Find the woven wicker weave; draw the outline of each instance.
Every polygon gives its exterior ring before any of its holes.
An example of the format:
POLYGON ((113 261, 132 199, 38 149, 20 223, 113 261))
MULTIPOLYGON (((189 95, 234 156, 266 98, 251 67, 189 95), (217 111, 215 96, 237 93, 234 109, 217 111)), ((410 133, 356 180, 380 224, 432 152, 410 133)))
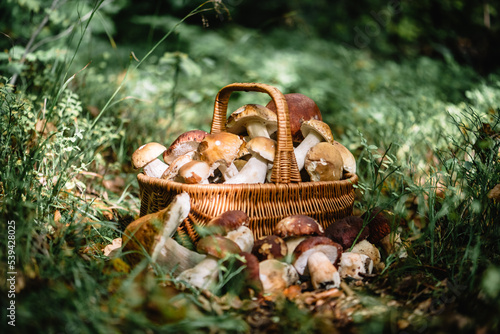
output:
POLYGON ((175 195, 186 191, 191 196, 191 211, 189 216, 179 228, 178 232, 181 236, 186 235, 195 241, 198 237, 195 226, 205 224, 214 217, 228 210, 241 210, 247 213, 250 218, 250 227, 256 237, 271 234, 276 223, 283 218, 295 214, 303 214, 314 217, 324 228, 338 219, 351 214, 355 195, 353 186, 358 180, 357 175, 348 174, 346 179, 338 181, 301 182, 300 176, 293 151, 287 103, 282 93, 276 87, 257 83, 235 83, 221 88, 215 101, 211 133, 217 133, 225 130, 228 103, 231 93, 235 91, 255 91, 269 94, 277 106, 278 125, 276 153, 270 183, 262 184, 242 184, 234 185, 218 184, 198 185, 186 184, 149 177, 141 173, 137 176, 140 188, 141 203, 140 216, 157 211, 167 206, 175 195))

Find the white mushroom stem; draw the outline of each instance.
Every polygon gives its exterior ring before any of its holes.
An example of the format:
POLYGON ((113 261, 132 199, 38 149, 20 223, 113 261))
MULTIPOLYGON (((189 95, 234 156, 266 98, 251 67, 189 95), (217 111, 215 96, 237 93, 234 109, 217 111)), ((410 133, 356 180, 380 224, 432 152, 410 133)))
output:
POLYGON ((158 159, 155 159, 148 164, 143 167, 143 171, 146 175, 151 177, 160 178, 164 172, 168 169, 169 166, 162 161, 158 159))
POLYGON ((218 166, 218 167, 221 172, 225 181, 237 175, 239 172, 236 166, 231 162, 232 163, 228 166, 223 163, 219 165, 218 166))
POLYGON ((294 150, 296 160, 299 171, 304 168, 305 160, 306 155, 310 148, 323 141, 324 141, 323 137, 314 131, 311 131, 304 139, 294 150))
POLYGON ((380 251, 375 246, 365 239, 357 243, 356 244, 350 251, 354 253, 364 254, 368 256, 372 259, 374 266, 376 266, 380 263, 381 259, 380 251))
POLYGON ((269 259, 263 261, 259 263, 259 276, 263 286, 264 293, 282 293, 284 289, 298 281, 299 277, 297 272, 293 266, 287 263, 274 259, 269 259))
POLYGON ((307 236, 297 236, 293 237, 287 237, 284 239, 287 246, 287 259, 292 257, 294 251, 298 244, 299 244, 307 238, 307 236))
POLYGON ((258 155, 253 155, 243 167, 240 172, 231 178, 227 179, 226 184, 232 184, 255 183, 264 183, 266 179, 268 161, 258 155))
POLYGON ((179 280, 184 281, 191 285, 200 289, 211 289, 217 282, 219 267, 218 259, 212 256, 208 256, 200 262, 195 266, 182 272, 177 278, 179 280))
POLYGON ((311 281, 314 289, 324 289, 339 288, 341 281, 339 273, 335 267, 330 261, 328 257, 322 252, 315 252, 309 256, 308 261, 308 266, 309 272, 311 276, 311 281))
POLYGON ((340 259, 339 272, 341 278, 350 277, 356 279, 363 279, 363 274, 371 274, 373 270, 373 262, 370 257, 364 254, 361 254, 349 252, 343 252, 340 259))
POLYGON ((249 121, 246 125, 246 130, 251 139, 259 136, 263 137, 270 138, 268 131, 265 125, 258 121, 249 121))
POLYGON ((245 226, 241 226, 235 230, 231 231, 227 233, 226 238, 227 238, 235 242, 240 248, 244 252, 251 253, 254 243, 254 238, 252 230, 245 226))
POLYGON ((163 269, 176 275, 190 268, 195 267, 199 263, 206 258, 206 256, 190 250, 176 242, 173 238, 167 238, 162 244, 156 259, 156 263, 163 269))

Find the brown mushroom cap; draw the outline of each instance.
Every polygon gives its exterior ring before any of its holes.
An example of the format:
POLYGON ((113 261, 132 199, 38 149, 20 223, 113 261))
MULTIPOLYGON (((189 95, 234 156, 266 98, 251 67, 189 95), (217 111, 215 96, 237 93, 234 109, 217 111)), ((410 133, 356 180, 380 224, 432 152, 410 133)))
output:
POLYGON ((321 225, 314 219, 308 216, 304 215, 293 215, 283 219, 276 224, 275 228, 274 233, 282 238, 299 236, 312 235, 323 235, 324 231, 321 225))
POLYGON ((308 259, 310 255, 316 252, 321 252, 325 254, 329 259, 332 264, 336 263, 340 257, 342 253, 342 246, 339 244, 326 237, 319 236, 317 237, 310 237, 301 242, 294 250, 294 260, 293 264, 297 271, 301 275, 308 275, 308 270, 307 265, 308 259))
POLYGON ((196 151, 200 143, 205 137, 208 133, 202 130, 190 130, 178 136, 172 143, 167 150, 163 152, 163 159, 167 164, 171 164, 176 158, 189 152, 196 151))
POLYGON ((214 227, 214 233, 224 235, 231 231, 238 229, 241 226, 247 226, 249 222, 249 218, 247 214, 243 211, 239 210, 228 210, 210 220, 206 225, 209 229, 210 228, 214 227))
MULTIPOLYGON (((287 101, 290 119, 290 124, 292 139, 295 142, 301 142, 304 138, 300 130, 302 122, 306 121, 311 119, 322 120, 321 112, 315 102, 310 98, 305 95, 298 93, 291 93, 284 95, 286 101, 287 101)), ((265 106, 274 112, 276 112, 276 107, 274 101, 271 101, 265 106)))
POLYGON ((237 254, 241 252, 240 247, 233 241, 221 236, 217 235, 210 235, 199 240, 197 244, 197 251, 202 254, 205 254, 221 259, 225 257, 230 254, 237 254))
POLYGON ((382 208, 378 207, 374 207, 373 209, 364 213, 361 218, 368 221, 368 225, 370 233, 367 239, 370 243, 376 244, 386 236, 390 234, 391 230, 390 225, 390 221, 386 213, 382 208))
POLYGON ((272 111, 266 107, 256 104, 248 104, 241 107, 232 113, 229 117, 226 123, 226 127, 228 132, 236 134, 241 134, 245 132, 246 125, 250 122, 258 122, 265 126, 269 134, 274 133, 277 129, 277 115, 272 111))
POLYGON ((336 181, 341 179, 343 174, 343 160, 341 155, 337 149, 331 144, 327 142, 320 142, 311 148, 306 155, 305 160, 305 168, 309 175, 312 181, 336 181))
POLYGON ((268 235, 258 239, 254 242, 254 246, 252 250, 252 254, 256 256, 259 261, 263 261, 269 259, 276 259, 281 260, 286 256, 287 252, 287 246, 284 240, 280 237, 276 235, 268 235))
POLYGON ((369 230, 368 226, 363 227, 363 219, 358 216, 348 216, 334 222, 328 226, 325 230, 325 236, 342 245, 343 249, 346 250, 350 248, 360 231, 363 229, 358 240, 359 241, 363 240, 367 238, 369 234, 369 230))
POLYGON ((310 132, 314 132, 321 136, 325 141, 331 144, 332 144, 334 140, 333 135, 329 126, 325 123, 319 120, 313 119, 305 121, 301 124, 301 132, 304 137, 306 137, 310 132))
POLYGON ((142 168, 148 164, 152 161, 158 158, 166 149, 166 147, 158 143, 154 142, 150 142, 150 143, 143 145, 136 150, 132 155, 132 161, 134 168, 142 168))
POLYGON ((334 140, 333 145, 339 152, 341 154, 343 162, 343 169, 344 171, 349 173, 356 174, 356 161, 354 156, 350 150, 348 149, 343 145, 337 141, 334 140))
POLYGON ((222 162, 229 166, 233 160, 237 158, 239 153, 240 148, 244 141, 237 135, 226 132, 221 132, 219 133, 211 134, 207 135, 199 145, 198 150, 201 160, 207 162, 211 166, 217 162, 222 162))
POLYGON ((255 137, 248 142, 246 146, 249 152, 253 155, 258 155, 264 159, 268 161, 274 161, 275 152, 276 148, 276 142, 271 139, 263 137, 255 137))

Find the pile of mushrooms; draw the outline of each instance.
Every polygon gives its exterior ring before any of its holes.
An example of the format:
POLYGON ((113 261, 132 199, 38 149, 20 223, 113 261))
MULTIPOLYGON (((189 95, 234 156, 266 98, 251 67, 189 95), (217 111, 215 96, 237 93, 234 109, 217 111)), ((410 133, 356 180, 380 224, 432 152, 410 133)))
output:
POLYGON ((391 233, 389 222, 384 213, 373 210, 362 216, 349 216, 334 222, 325 229, 313 218, 302 215, 295 215, 284 218, 276 224, 273 234, 255 240, 252 232, 247 226, 250 219, 245 212, 238 210, 229 210, 209 221, 200 231, 201 238, 196 244, 196 250, 191 250, 179 244, 173 237, 177 228, 188 215, 190 209, 189 194, 183 193, 176 196, 168 207, 155 213, 144 216, 131 223, 126 229, 123 235, 123 251, 130 263, 135 264, 147 257, 151 265, 157 266, 186 286, 213 291, 217 287, 225 265, 230 258, 236 258, 244 269, 239 274, 246 277, 242 280, 255 295, 275 296, 283 293, 284 289, 293 285, 309 286, 309 289, 325 289, 340 288, 343 280, 361 281, 384 269, 379 246, 387 256, 395 252, 401 253, 401 245, 396 243, 396 234, 391 233))
MULTIPOLYGON (((132 162, 135 169, 142 168, 145 175, 152 177, 189 184, 201 184, 220 183, 231 184, 264 183, 269 182, 276 149, 277 114, 272 100, 267 106, 248 104, 239 108, 228 117, 226 124, 226 131, 213 134, 209 134, 201 130, 191 130, 180 135, 168 148, 156 142, 146 144, 137 149, 132 156, 132 162)), ((294 146, 294 151, 299 171, 304 170, 301 181, 334 181, 342 179, 345 173, 356 174, 356 162, 352 153, 340 143, 334 140, 330 127, 322 121, 321 113, 313 100, 302 94, 285 94, 289 109, 291 133, 294 146)))

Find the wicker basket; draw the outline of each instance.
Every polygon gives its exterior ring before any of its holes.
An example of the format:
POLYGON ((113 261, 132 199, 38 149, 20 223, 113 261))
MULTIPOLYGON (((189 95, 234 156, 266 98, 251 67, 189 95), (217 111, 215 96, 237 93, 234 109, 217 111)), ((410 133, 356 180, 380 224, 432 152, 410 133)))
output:
POLYGON ((353 184, 357 184, 358 178, 356 174, 347 174, 347 178, 339 181, 301 182, 293 150, 287 103, 282 93, 273 86, 257 83, 235 83, 224 87, 218 93, 215 102, 211 133, 217 133, 225 130, 228 103, 231 93, 235 91, 255 91, 269 94, 276 104, 278 121, 276 154, 270 183, 260 184, 240 184, 234 185, 218 184, 198 185, 186 184, 149 177, 141 173, 137 176, 140 188, 141 203, 140 216, 160 210, 167 206, 175 195, 186 191, 190 196, 192 210, 178 230, 181 236, 188 236, 195 242, 198 237, 195 226, 205 224, 214 217, 228 210, 241 210, 247 213, 250 218, 250 227, 256 237, 272 234, 275 224, 281 219, 290 215, 303 214, 314 217, 324 228, 338 219, 351 214, 355 196, 353 184))

